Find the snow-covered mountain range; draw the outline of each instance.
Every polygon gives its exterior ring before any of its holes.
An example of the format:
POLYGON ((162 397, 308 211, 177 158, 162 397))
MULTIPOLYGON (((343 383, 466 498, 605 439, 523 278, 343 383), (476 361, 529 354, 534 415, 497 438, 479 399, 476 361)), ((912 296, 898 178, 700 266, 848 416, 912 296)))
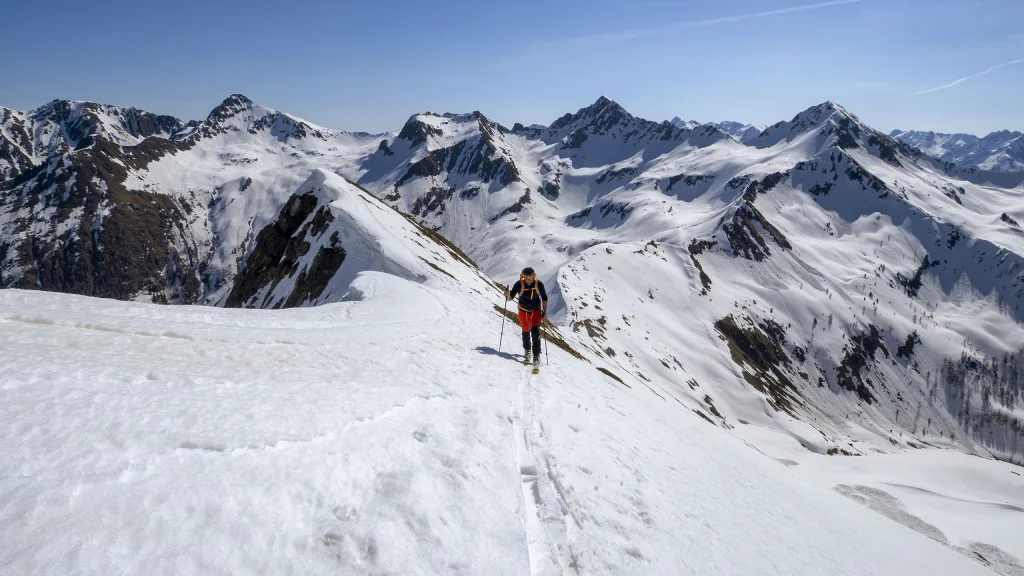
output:
POLYGON ((1021 132, 1004 130, 991 133, 983 137, 963 133, 947 134, 931 132, 894 130, 890 135, 917 148, 930 155, 961 166, 996 171, 1024 171, 1024 136, 1021 132))
MULTIPOLYGON (((0 169, 0 286, 113 298, 230 307, 287 308, 360 299, 366 278, 381 273, 469 297, 486 314, 502 302, 494 282, 511 283, 526 264, 536 268, 554 302, 552 338, 572 361, 601 369, 601 386, 616 385, 644 402, 662 403, 770 452, 780 441, 765 442, 765 430, 810 454, 862 456, 941 447, 1020 463, 1024 457, 1024 284, 1024 173, 990 171, 944 161, 866 125, 837 102, 824 102, 770 127, 645 121, 605 97, 546 126, 503 126, 481 114, 415 114, 397 131, 372 134, 328 130, 233 94, 198 123, 100 105, 57 101, 29 113, 3 109, 0 169)), ((572 528, 563 526, 555 541, 572 540, 572 528)), ((858 502, 871 498, 851 488, 858 502)))
MULTIPOLYGON (((721 122, 713 122, 707 123, 732 136, 743 143, 758 136, 765 126, 761 125, 747 124, 731 121, 723 121, 721 122)), ((692 129, 703 124, 697 121, 685 121, 677 116, 669 122, 673 125, 681 128, 692 129)))

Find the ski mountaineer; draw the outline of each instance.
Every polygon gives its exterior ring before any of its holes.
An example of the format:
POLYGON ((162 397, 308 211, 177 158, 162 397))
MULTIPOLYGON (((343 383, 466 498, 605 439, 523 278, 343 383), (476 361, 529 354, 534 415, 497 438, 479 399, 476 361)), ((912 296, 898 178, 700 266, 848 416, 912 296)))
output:
POLYGON ((548 297, 543 283, 537 279, 534 269, 526 266, 522 271, 519 281, 514 284, 510 290, 506 289, 505 294, 506 299, 513 299, 518 293, 518 314, 521 327, 524 352, 524 364, 528 366, 531 362, 531 335, 532 337, 532 358, 535 372, 539 370, 541 350, 540 336, 540 327, 542 320, 547 315, 548 303, 548 297))

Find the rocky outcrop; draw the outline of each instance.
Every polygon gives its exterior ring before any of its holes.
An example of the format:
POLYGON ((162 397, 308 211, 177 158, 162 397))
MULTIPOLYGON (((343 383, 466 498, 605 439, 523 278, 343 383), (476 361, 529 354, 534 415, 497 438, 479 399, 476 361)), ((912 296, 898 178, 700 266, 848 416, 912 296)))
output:
POLYGON ((88 148, 50 157, 47 161, 0 186, 0 213, 3 217, 3 256, 0 260, 0 286, 30 288, 112 298, 131 299, 144 292, 153 293, 162 301, 195 302, 203 295, 197 272, 199 256, 183 225, 188 213, 200 208, 184 200, 150 192, 125 189, 124 182, 130 169, 141 167, 178 145, 165 139, 147 140, 130 151, 99 137, 88 148))

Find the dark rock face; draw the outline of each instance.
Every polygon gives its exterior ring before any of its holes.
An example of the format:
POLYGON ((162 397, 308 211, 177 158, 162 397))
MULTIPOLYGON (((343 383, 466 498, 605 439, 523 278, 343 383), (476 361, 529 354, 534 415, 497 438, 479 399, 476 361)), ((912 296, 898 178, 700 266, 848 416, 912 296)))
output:
POLYGON ((528 188, 525 192, 517 201, 517 202, 503 210, 497 215, 491 218, 491 222, 494 222, 510 214, 519 213, 528 205, 532 203, 531 192, 528 188))
POLYGON ((780 122, 766 129, 758 136, 743 142, 761 148, 772 145, 782 139, 793 139, 802 134, 816 131, 822 150, 834 147, 846 151, 865 149, 871 154, 898 168, 903 168, 905 160, 916 160, 922 157, 921 152, 893 137, 877 131, 864 124, 855 116, 837 104, 831 101, 812 107, 797 115, 789 122, 780 122))
POLYGON ((881 332, 873 325, 869 325, 867 332, 852 336, 850 345, 846 347, 844 356, 838 370, 838 384, 844 389, 857 393, 860 398, 868 404, 872 403, 875 399, 871 389, 874 383, 866 376, 861 374, 874 360, 876 352, 880 350, 887 359, 890 354, 883 341, 881 332))
POLYGON ((559 198, 561 189, 557 180, 545 180, 541 186, 541 193, 548 198, 552 200, 555 200, 559 198))
POLYGON ((320 297, 345 260, 346 252, 341 245, 337 230, 320 246, 311 261, 306 260, 307 265, 302 265, 303 257, 309 253, 313 245, 328 231, 335 219, 329 208, 321 203, 314 194, 292 195, 280 212, 275 222, 263 228, 256 237, 255 245, 236 277, 232 290, 225 303, 225 307, 261 307, 284 308, 301 306, 320 297), (285 278, 295 278, 290 293, 275 302, 270 300, 274 288, 285 278), (257 301, 257 297, 263 289, 268 289, 262 301, 257 301))
POLYGON ((443 134, 443 130, 431 126, 419 120, 417 117, 413 116, 405 124, 396 139, 408 141, 409 146, 415 146, 426 143, 429 135, 439 136, 443 134))
POLYGON ((636 175, 639 171, 639 167, 632 167, 628 168, 624 168, 619 170, 611 170, 603 173, 595 180, 596 184, 601 184, 607 181, 620 181, 631 176, 636 175))
POLYGON ((588 207, 566 217, 565 222, 570 225, 575 226, 580 226, 585 223, 589 222, 598 226, 607 227, 613 227, 622 224, 633 212, 635 208, 626 203, 610 201, 604 201, 592 207, 588 207), (599 216, 594 215, 595 208, 599 211, 599 216))
POLYGON ((693 239, 688 246, 688 250, 692 263, 698 271, 702 286, 701 295, 707 295, 711 289, 712 281, 709 275, 707 274, 697 258, 697 256, 701 254, 705 251, 714 247, 715 243, 711 241, 693 239))
POLYGON ((766 235, 782 250, 791 250, 792 246, 783 234, 763 216, 751 202, 747 201, 735 211, 730 222, 724 224, 722 228, 731 246, 735 256, 742 256, 748 260, 763 261, 771 254, 770 246, 763 236, 766 235))
POLYGON ((17 216, 13 230, 8 230, 3 257, 0 261, 0 286, 65 292, 93 296, 128 299, 142 292, 160 292, 160 299, 194 303, 202 295, 201 284, 197 276, 198 256, 195 246, 187 242, 183 227, 187 212, 193 209, 186 201, 142 191, 128 191, 123 184, 129 168, 142 167, 178 145, 163 139, 147 140, 129 150, 98 137, 88 148, 51 157, 44 163, 0 185, 1 208, 17 216))
POLYGON ((924 259, 913 275, 908 277, 900 273, 896 273, 896 280, 904 289, 911 298, 916 297, 923 284, 922 279, 924 274, 928 269, 939 265, 941 263, 930 261, 929 256, 925 255, 924 259))
POLYGON ((331 246, 324 246, 319 249, 310 266, 301 271, 295 283, 295 287, 285 302, 282 307, 296 307, 307 301, 314 300, 320 296, 345 259, 346 252, 338 243, 338 238, 336 232, 331 239, 331 246))
POLYGON ((715 327, 728 343, 732 358, 737 364, 747 368, 743 372, 743 376, 752 387, 766 395, 773 408, 795 416, 795 406, 800 403, 796 388, 784 371, 791 362, 784 349, 785 339, 780 337, 782 328, 770 320, 757 325, 746 316, 739 321, 730 315, 715 322, 715 327))
MULTIPOLYGON (((210 113, 205 121, 196 126, 195 132, 204 137, 209 137, 230 132, 240 132, 244 130, 253 135, 263 132, 268 132, 282 142, 309 137, 326 140, 327 136, 323 131, 293 117, 260 107, 243 95, 235 94, 228 97, 210 113), (241 119, 232 124, 231 120, 237 118, 241 119)), ((185 134, 185 127, 180 132, 185 134)))
POLYGON ((675 186, 680 183, 687 187, 694 187, 702 184, 709 183, 714 180, 714 175, 705 175, 699 174, 695 175, 683 174, 679 174, 669 178, 668 183, 664 190, 667 194, 675 186))
POLYGON ((226 121, 237 114, 251 107, 254 103, 242 94, 233 94, 227 98, 219 105, 212 110, 207 118, 207 122, 214 124, 226 121))
POLYGON ((897 357, 909 360, 913 357, 916 346, 922 343, 919 335, 915 329, 906 338, 904 343, 897 348, 897 357))
POLYGON ((283 279, 296 273, 299 258, 309 252, 310 246, 305 237, 313 223, 304 224, 318 204, 317 196, 310 194, 305 194, 301 196, 293 195, 281 210, 275 223, 262 229, 256 237, 255 246, 237 276, 232 290, 225 303, 225 307, 239 307, 256 305, 262 307, 262 303, 250 302, 263 287, 275 285, 283 279))
POLYGON ((412 207, 411 214, 419 217, 424 217, 443 214, 445 210, 445 202, 453 197, 454 193, 454 187, 447 189, 435 186, 430 189, 427 194, 417 199, 412 207))
POLYGON ((20 148, 11 144, 4 136, 0 135, 0 180, 9 180, 14 178, 32 168, 32 163, 30 158, 22 152, 20 148))

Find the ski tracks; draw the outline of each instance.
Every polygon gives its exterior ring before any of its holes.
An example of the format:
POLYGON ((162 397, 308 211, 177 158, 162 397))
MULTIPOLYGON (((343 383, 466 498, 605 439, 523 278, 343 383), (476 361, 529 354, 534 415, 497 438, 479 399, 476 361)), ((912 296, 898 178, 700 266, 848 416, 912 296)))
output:
POLYGON ((520 473, 521 491, 521 518, 526 535, 531 576, 582 574, 572 547, 572 540, 581 527, 567 504, 561 484, 544 449, 545 435, 543 423, 535 418, 536 404, 534 377, 525 367, 517 380, 517 387, 511 407, 510 419, 512 424, 513 452, 516 466, 520 473))

